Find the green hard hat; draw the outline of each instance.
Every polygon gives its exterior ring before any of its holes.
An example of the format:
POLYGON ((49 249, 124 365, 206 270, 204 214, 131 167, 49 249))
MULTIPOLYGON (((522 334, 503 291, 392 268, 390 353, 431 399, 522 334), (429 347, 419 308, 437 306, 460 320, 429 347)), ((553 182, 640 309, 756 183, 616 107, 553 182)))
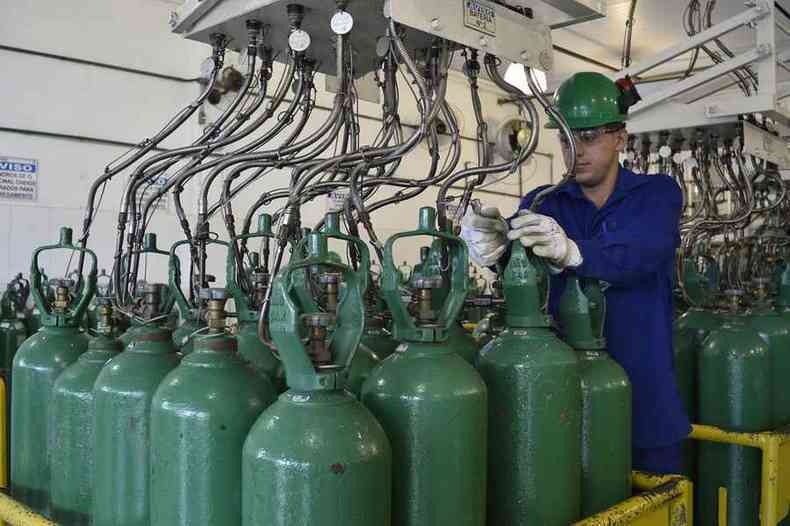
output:
MULTIPOLYGON (((622 92, 618 85, 603 74, 592 72, 581 72, 575 74, 561 84, 554 96, 554 104, 566 120, 571 129, 592 128, 614 123, 623 123, 626 119, 626 112, 621 105, 622 92)), ((550 116, 546 128, 555 129, 559 127, 556 121, 550 116)))

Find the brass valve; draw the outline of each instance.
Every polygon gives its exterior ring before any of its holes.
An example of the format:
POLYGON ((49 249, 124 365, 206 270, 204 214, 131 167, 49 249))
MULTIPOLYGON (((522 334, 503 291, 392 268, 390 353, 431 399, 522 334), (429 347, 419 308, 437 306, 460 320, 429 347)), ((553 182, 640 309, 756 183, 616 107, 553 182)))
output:
POLYGON ((334 318, 332 314, 320 312, 321 313, 314 313, 304 316, 303 320, 305 325, 309 330, 309 341, 307 350, 314 365, 318 367, 332 363, 332 354, 326 343, 326 339, 328 332, 328 328, 334 318))
POLYGON ((108 336, 112 333, 113 323, 113 313, 112 304, 110 298, 102 297, 96 298, 97 326, 97 333, 103 335, 108 336))
POLYGON ((207 309, 207 314, 206 318, 208 327, 211 333, 223 332, 225 328, 225 322, 226 318, 225 305, 228 298, 227 290, 221 288, 202 288, 199 293, 200 299, 206 301, 207 309))
POLYGON ((252 286, 252 301, 255 306, 260 306, 263 302, 265 298, 268 284, 270 278, 270 274, 266 272, 255 272, 251 274, 252 286))
POLYGON ((143 287, 142 295, 143 311, 143 315, 148 318, 152 318, 158 316, 160 312, 162 293, 165 287, 163 284, 157 283, 146 283, 143 287))
POLYGON ((438 315, 433 308, 432 302, 433 298, 432 291, 442 286, 443 282, 442 278, 438 276, 424 277, 426 276, 418 276, 413 279, 412 284, 416 291, 416 316, 418 323, 431 323, 436 321, 438 315))
POLYGON ((61 312, 65 311, 68 307, 71 298, 70 293, 70 289, 74 284, 73 280, 69 279, 62 279, 58 280, 52 280, 51 284, 55 286, 55 298, 53 304, 54 310, 61 312))
POLYGON ((319 283, 325 285, 326 297, 326 307, 328 311, 335 312, 338 306, 339 286, 342 277, 340 273, 327 272, 321 274, 319 277, 319 283))

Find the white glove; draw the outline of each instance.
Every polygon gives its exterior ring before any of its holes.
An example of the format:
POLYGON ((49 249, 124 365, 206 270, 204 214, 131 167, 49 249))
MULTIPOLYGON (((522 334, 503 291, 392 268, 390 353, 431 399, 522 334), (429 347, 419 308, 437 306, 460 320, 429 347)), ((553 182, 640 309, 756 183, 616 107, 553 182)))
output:
POLYGON ((519 240, 523 246, 532 248, 533 253, 548 260, 556 269, 561 270, 567 267, 574 268, 580 266, 584 260, 576 243, 568 238, 562 227, 551 217, 522 210, 517 217, 511 220, 511 229, 506 236, 511 240, 519 240))
POLYGON ((466 241, 472 261, 481 267, 487 267, 495 264, 505 252, 508 244, 507 237, 508 226, 498 209, 494 207, 482 209, 479 214, 470 209, 462 220, 460 237, 466 241))

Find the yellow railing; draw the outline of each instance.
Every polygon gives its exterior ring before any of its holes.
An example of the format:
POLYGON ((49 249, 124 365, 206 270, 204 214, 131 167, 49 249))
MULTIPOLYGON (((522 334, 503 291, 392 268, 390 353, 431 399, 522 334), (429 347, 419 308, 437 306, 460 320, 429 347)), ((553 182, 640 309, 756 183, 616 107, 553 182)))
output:
MULTIPOLYGON (((790 512, 790 433, 785 431, 773 431, 754 433, 729 432, 713 426, 694 425, 690 437, 697 440, 709 441, 758 448, 762 453, 760 526, 774 526, 790 512)), ((726 488, 721 488, 719 495, 719 526, 726 526, 726 488)))
POLYGON ((636 495, 602 512, 576 523, 575 526, 690 526, 693 522, 693 489, 690 481, 680 476, 656 476, 634 471, 632 481, 636 495))
POLYGON ((35 513, 20 503, 5 495, 0 493, 0 521, 10 526, 57 526, 57 524, 35 513))

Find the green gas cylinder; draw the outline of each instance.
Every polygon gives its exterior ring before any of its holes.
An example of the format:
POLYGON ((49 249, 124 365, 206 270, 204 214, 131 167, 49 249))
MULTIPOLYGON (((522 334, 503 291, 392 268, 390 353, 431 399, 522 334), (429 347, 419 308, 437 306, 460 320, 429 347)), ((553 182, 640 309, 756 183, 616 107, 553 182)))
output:
POLYGON ((0 374, 4 380, 6 386, 10 386, 10 375, 14 357, 18 349, 26 339, 27 330, 23 322, 18 319, 9 291, 6 291, 0 299, 0 374))
POLYGON ((581 447, 582 398, 579 360, 574 350, 557 338, 551 328, 553 320, 542 311, 547 293, 547 277, 545 266, 519 243, 512 243, 511 255, 503 274, 503 290, 506 303, 505 330, 483 348, 479 357, 478 368, 489 389, 489 478, 488 524, 560 526, 575 522, 581 515, 581 447))
MULTIPOLYGON (((429 277, 439 279, 441 283, 432 294, 434 309, 438 310, 445 301, 450 287, 448 273, 443 271, 442 264, 441 243, 434 241, 430 247, 427 259, 422 262, 419 272, 415 274, 415 279, 422 277, 429 277)), ((476 362, 478 353, 481 347, 475 339, 463 329, 460 319, 455 319, 448 328, 446 345, 473 366, 476 362)), ((464 268, 464 275, 467 276, 468 268, 464 268)), ((469 284, 466 286, 468 292, 469 284)))
MULTIPOLYGON (((28 321, 27 325, 28 335, 34 334, 42 327, 41 316, 41 311, 33 299, 31 294, 31 301, 27 302, 29 306, 26 310, 26 317, 28 321)), ((49 279, 42 269, 40 269, 41 281, 41 289, 43 298, 47 300, 51 305, 54 300, 54 291, 49 285, 49 279)))
POLYGON ((228 296, 224 289, 202 289, 199 297, 206 305, 208 333, 195 338, 193 351, 162 381, 153 398, 151 413, 151 526, 241 526, 241 458, 244 441, 252 425, 263 410, 274 401, 276 394, 268 378, 256 374, 238 357, 235 339, 226 334, 224 307, 228 296))
MULTIPOLYGON (((10 291, 6 291, 0 299, 0 361, 0 376, 3 381, 4 394, 7 400, 12 386, 11 379, 12 364, 17 351, 27 338, 27 330, 24 324, 17 318, 10 291)), ((8 424, 4 431, 5 444, 3 454, 8 458, 8 450, 10 437, 8 424)), ((6 422, 10 422, 10 407, 6 401, 5 412, 2 416, 6 422)), ((4 476, 8 476, 8 466, 6 461, 4 476)))
MULTIPOLYGON (((708 308, 698 307, 690 307, 676 320, 673 326, 673 346, 675 374, 681 399, 692 423, 699 423, 698 410, 698 353, 709 332, 718 328, 724 320, 723 314, 719 311, 708 308)), ((683 446, 684 450, 683 474, 692 478, 696 472, 697 441, 690 439, 686 439, 683 446)))
POLYGON ((589 281, 583 290, 579 278, 575 273, 569 273, 559 307, 559 322, 564 341, 577 351, 580 367, 582 402, 581 440, 582 448, 582 517, 588 517, 627 499, 631 494, 631 387, 627 374, 607 353, 605 339, 603 335, 605 319, 605 298, 596 281, 589 281))
POLYGON ((172 344, 172 332, 166 327, 165 314, 160 310, 163 284, 150 283, 145 285, 142 297, 142 318, 150 321, 138 327, 131 342, 123 351, 104 366, 94 385, 95 415, 93 518, 93 526, 149 526, 150 465, 150 412, 153 395, 161 380, 178 364, 179 356, 172 344))
POLYGON ((327 228, 323 232, 309 234, 308 239, 309 257, 292 261, 278 273, 273 285, 269 321, 269 331, 283 361, 288 390, 260 416, 245 441, 242 460, 242 524, 246 526, 390 526, 392 460, 390 442, 371 412, 345 390, 346 369, 362 335, 365 315, 363 301, 368 278, 369 254, 363 242, 327 228), (312 265, 321 266, 341 274, 345 292, 335 311, 305 311, 295 289, 294 274, 312 265), (329 237, 353 243, 359 255, 359 272, 328 257, 327 241, 329 237))
POLYGON ((786 319, 790 320, 790 264, 785 264, 780 279, 776 302, 776 310, 786 319))
POLYGON ((177 329, 173 330, 173 346, 183 355, 189 355, 193 350, 193 346, 195 338, 200 332, 204 331, 206 327, 206 323, 201 319, 199 310, 190 308, 185 313, 181 315, 181 319, 177 329))
POLYGON ((747 325, 756 331, 769 347, 772 364, 771 368, 773 391, 773 421, 772 430, 790 424, 790 391, 786 387, 785 382, 790 376, 790 321, 776 312, 768 298, 768 288, 770 281, 763 278, 754 279, 756 287, 755 291, 756 299, 745 316, 745 321, 747 325))
POLYGON ((83 319, 82 327, 87 331, 96 331, 98 326, 99 316, 98 308, 103 298, 111 298, 112 290, 112 277, 107 273, 106 269, 102 268, 97 276, 97 288, 95 296, 93 300, 90 304, 83 319))
POLYGON ((52 442, 50 451, 52 471, 51 476, 51 499, 52 519, 58 523, 71 526, 91 526, 93 479, 94 400, 93 389, 95 381, 105 364, 122 350, 122 345, 113 335, 111 300, 105 296, 96 301, 96 336, 90 339, 87 352, 83 354, 59 376, 53 387, 51 424, 52 430, 52 442))
POLYGON ((26 306, 27 301, 30 294, 30 284, 28 280, 23 277, 22 273, 18 273, 7 285, 7 292, 9 296, 8 301, 15 318, 21 323, 25 330, 25 337, 32 335, 29 324, 30 322, 26 306))
MULTIPOLYGON (((180 260, 177 254, 177 248, 189 245, 190 240, 182 240, 172 245, 169 253, 168 268, 168 289, 173 296, 179 317, 179 321, 173 332, 173 345, 183 356, 192 353, 194 339, 198 334, 206 329, 206 323, 202 316, 203 306, 198 298, 193 304, 188 301, 181 288, 182 281, 181 276, 180 260)), ((210 239, 209 244, 224 244, 226 243, 210 239)))
POLYGON ((11 393, 11 494, 37 512, 47 514, 49 507, 50 473, 49 454, 50 420, 52 388, 58 375, 87 349, 88 339, 79 329, 79 324, 95 290, 96 278, 96 258, 92 251, 73 245, 71 228, 60 229, 60 240, 58 244, 38 248, 34 251, 31 266, 31 292, 41 311, 43 327, 20 346, 13 361, 11 393), (56 290, 52 305, 44 299, 38 263, 41 252, 58 249, 85 251, 91 262, 90 272, 75 296, 69 289, 75 284, 68 280, 49 280, 56 290))
POLYGON ((251 258, 253 264, 248 270, 249 290, 243 290, 238 282, 235 259, 232 246, 228 253, 226 280, 228 291, 234 301, 238 324, 236 337, 239 355, 261 374, 267 376, 277 391, 282 392, 286 389, 283 367, 270 346, 263 343, 258 335, 258 326, 260 307, 267 293, 267 289, 271 276, 268 270, 268 260, 269 246, 274 235, 272 231, 272 217, 268 214, 259 214, 256 233, 238 236, 238 240, 248 240, 260 237, 264 250, 261 267, 261 257, 251 258))
POLYGON ((362 339, 362 345, 371 350, 381 361, 393 353, 399 344, 392 336, 392 332, 388 330, 387 325, 381 317, 375 316, 367 316, 365 332, 362 339))
MULTIPOLYGON (((710 333, 699 352, 699 389, 698 412, 699 423, 716 426, 728 431, 757 432, 770 429, 772 422, 772 389, 771 356, 768 346, 755 330, 751 329, 741 320, 732 317, 710 333)), ((733 526, 759 525, 761 456, 760 450, 748 447, 701 441, 698 446, 698 474, 695 484, 695 517, 699 517, 699 524, 718 524, 720 510, 726 505, 726 524, 733 526), (721 503, 722 488, 726 489, 726 503, 721 503)))
POLYGON ((434 208, 421 208, 418 229, 391 237, 385 245, 382 280, 382 294, 392 314, 394 336, 401 344, 369 377, 362 388, 362 400, 383 425, 393 445, 393 524, 397 526, 423 526, 443 524, 462 526, 481 526, 485 524, 487 432, 487 394, 485 385, 476 370, 450 346, 448 333, 462 309, 468 286, 466 245, 458 238, 436 228, 434 208), (416 236, 428 236, 442 240, 448 251, 449 279, 450 289, 443 304, 437 309, 433 296, 443 284, 441 276, 418 274, 411 281, 417 301, 410 312, 402 302, 392 252, 395 241, 416 236))

